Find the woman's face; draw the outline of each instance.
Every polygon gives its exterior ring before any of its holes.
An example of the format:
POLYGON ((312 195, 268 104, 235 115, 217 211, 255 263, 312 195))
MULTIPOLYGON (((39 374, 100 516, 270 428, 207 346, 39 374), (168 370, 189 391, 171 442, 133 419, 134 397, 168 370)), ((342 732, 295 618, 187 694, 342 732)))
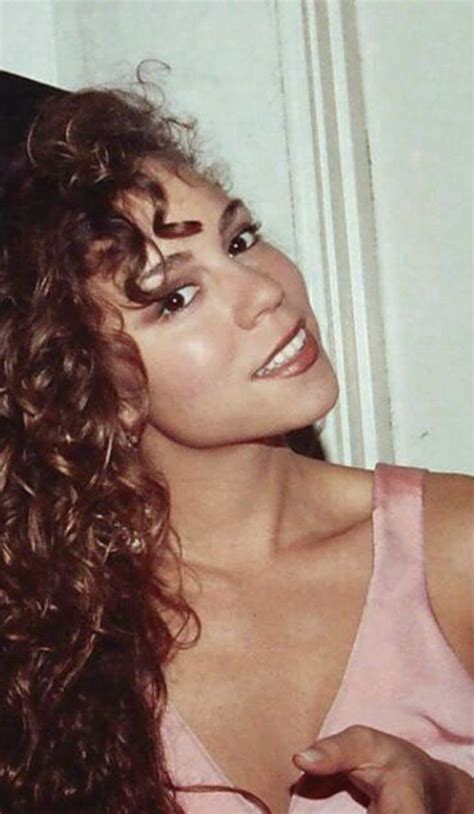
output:
MULTIPOLYGON (((185 238, 157 238, 153 231, 153 208, 149 202, 134 200, 133 217, 167 259, 165 287, 159 301, 142 308, 128 307, 123 295, 110 280, 99 283, 106 296, 121 307, 126 329, 139 348, 148 375, 150 400, 148 429, 180 444, 201 448, 272 437, 306 425, 321 417, 331 408, 337 396, 337 383, 320 341, 317 323, 310 307, 303 278, 293 262, 259 236, 258 229, 244 204, 230 199, 220 188, 198 177, 180 178, 161 169, 157 174, 169 197, 165 223, 200 221, 201 231, 185 238)), ((149 288, 160 279, 159 255, 151 248, 142 286, 149 288)))

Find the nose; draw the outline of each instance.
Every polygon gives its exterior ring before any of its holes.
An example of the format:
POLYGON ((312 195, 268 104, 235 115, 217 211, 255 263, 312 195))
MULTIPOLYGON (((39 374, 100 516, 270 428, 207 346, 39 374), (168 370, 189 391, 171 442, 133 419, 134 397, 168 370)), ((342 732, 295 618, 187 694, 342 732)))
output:
POLYGON ((272 313, 279 308, 284 299, 284 291, 279 282, 263 270, 240 263, 234 259, 232 274, 226 278, 230 288, 233 317, 236 324, 242 329, 251 330, 267 314, 272 313))

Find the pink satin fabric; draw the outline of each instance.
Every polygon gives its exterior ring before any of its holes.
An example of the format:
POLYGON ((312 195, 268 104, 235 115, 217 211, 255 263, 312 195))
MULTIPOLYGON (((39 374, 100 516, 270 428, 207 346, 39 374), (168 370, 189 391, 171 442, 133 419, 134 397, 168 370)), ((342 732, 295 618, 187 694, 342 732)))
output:
MULTIPOLYGON (((333 734, 353 724, 363 724, 398 736, 412 742, 435 757, 474 773, 474 683, 446 641, 431 610, 425 582, 423 546, 423 471, 380 464, 376 469, 374 484, 373 517, 374 567, 363 613, 341 686, 323 724, 320 736, 333 734)), ((170 705, 166 712, 162 730, 167 758, 172 778, 177 786, 204 784, 232 785, 175 709, 170 705)), ((180 793, 177 797, 187 814, 257 814, 258 808, 230 789, 229 793, 180 793)), ((366 809, 344 790, 324 800, 308 799, 303 788, 297 786, 291 800, 289 814, 360 814, 366 809)))

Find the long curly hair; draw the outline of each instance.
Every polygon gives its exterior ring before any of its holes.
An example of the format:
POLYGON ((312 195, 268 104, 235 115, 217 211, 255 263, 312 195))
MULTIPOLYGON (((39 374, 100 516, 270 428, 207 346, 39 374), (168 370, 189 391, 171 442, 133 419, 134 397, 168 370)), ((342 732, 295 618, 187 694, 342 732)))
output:
POLYGON ((166 702, 164 667, 180 641, 176 629, 185 630, 192 614, 177 590, 163 578, 177 565, 170 525, 167 483, 148 476, 130 437, 139 433, 146 413, 146 374, 134 344, 118 326, 110 327, 86 282, 100 269, 124 269, 131 297, 146 260, 146 238, 118 203, 128 193, 150 196, 163 219, 167 207, 164 192, 143 166, 145 156, 175 165, 197 166, 188 124, 181 124, 141 96, 112 91, 88 90, 66 96, 44 107, 4 179, 0 238, 0 814, 176 814, 181 811, 167 773, 158 729, 166 702), (134 426, 128 426, 123 416, 134 415, 134 426))

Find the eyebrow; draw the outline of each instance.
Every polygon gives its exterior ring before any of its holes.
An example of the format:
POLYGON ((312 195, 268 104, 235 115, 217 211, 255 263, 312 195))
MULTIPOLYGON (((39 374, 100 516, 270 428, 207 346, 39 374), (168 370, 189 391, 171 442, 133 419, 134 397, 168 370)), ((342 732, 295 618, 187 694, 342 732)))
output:
POLYGON ((246 209, 244 202, 240 198, 235 198, 230 200, 221 215, 219 220, 218 229, 221 235, 225 232, 228 227, 233 220, 236 213, 239 209, 246 209))
MULTIPOLYGON (((244 202, 238 198, 234 198, 229 201, 222 213, 219 219, 218 226, 218 230, 220 235, 224 234, 234 219, 237 212, 241 209, 247 208, 244 202)), ((171 271, 184 263, 189 262, 193 259, 193 253, 190 251, 183 251, 166 255, 165 264, 167 270, 171 271)))

